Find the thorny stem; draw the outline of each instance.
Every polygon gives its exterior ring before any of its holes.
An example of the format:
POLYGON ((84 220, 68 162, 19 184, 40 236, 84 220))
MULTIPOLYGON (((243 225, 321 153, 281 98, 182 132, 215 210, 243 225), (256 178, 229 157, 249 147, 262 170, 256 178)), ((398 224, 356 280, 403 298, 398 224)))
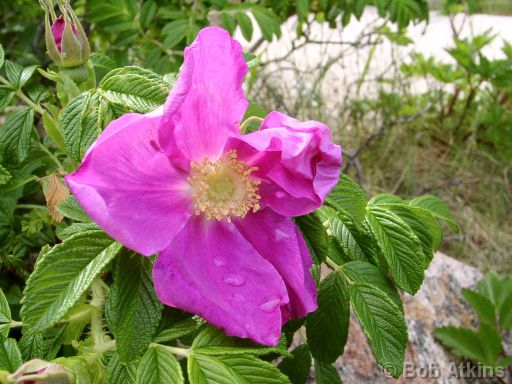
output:
POLYGON ((102 316, 103 312, 103 308, 105 301, 105 290, 103 281, 99 277, 93 280, 91 286, 91 290, 92 298, 90 303, 92 307, 91 310, 91 333, 95 346, 103 345, 106 337, 104 330, 102 316))
MULTIPOLYGON (((38 104, 35 103, 22 92, 21 89, 17 89, 19 90, 16 90, 16 95, 23 101, 28 105, 32 107, 37 112, 42 115, 44 112, 43 108, 38 104)), ((0 77, 0 83, 4 83, 3 84, 12 86, 12 84, 7 80, 1 76, 0 77)))
POLYGON ((149 347, 159 347, 163 348, 172 353, 179 356, 188 357, 192 355, 192 351, 189 349, 174 347, 160 344, 156 343, 151 343, 150 342, 149 347))

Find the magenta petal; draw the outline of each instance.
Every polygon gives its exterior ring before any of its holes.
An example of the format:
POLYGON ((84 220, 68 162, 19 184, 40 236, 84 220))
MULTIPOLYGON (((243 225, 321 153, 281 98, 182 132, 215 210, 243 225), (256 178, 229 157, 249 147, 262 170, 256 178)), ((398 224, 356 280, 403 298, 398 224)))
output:
POLYGON ((328 127, 319 122, 313 121, 302 122, 277 112, 272 112, 263 121, 259 131, 237 138, 230 139, 227 144, 230 148, 240 150, 241 158, 266 171, 256 175, 262 180, 259 189, 262 206, 269 206, 275 211, 285 216, 300 216, 313 211, 321 205, 330 191, 337 184, 341 163, 341 147, 332 143, 328 127), (280 157, 276 162, 276 153, 280 153, 280 157))
POLYGON ((239 124, 247 107, 248 103, 243 94, 242 84, 247 68, 240 44, 231 38, 227 31, 216 27, 209 27, 200 31, 194 43, 185 49, 184 64, 176 84, 177 90, 170 93, 165 105, 165 122, 159 133, 161 143, 168 154, 175 153, 177 149, 191 160, 198 162, 207 157, 214 159, 219 157, 229 136, 239 134, 239 124))
MULTIPOLYGON (((61 52, 62 38, 63 36, 66 23, 63 16, 61 14, 53 23, 51 27, 51 32, 55 42, 58 51, 61 52)), ((77 31, 75 25, 72 24, 71 27, 74 34, 77 35, 77 31)))
POLYGON ((190 218, 187 225, 175 238, 168 248, 159 254, 153 273, 157 295, 163 303, 197 314, 216 326, 225 330, 226 334, 251 339, 262 344, 276 345, 279 340, 282 322, 281 307, 289 302, 285 285, 281 277, 274 267, 257 252, 238 231, 234 224, 214 221, 206 221, 199 217, 190 218))
POLYGON ((66 181, 80 204, 90 217, 104 229, 108 234, 128 247, 145 255, 150 255, 165 248, 182 228, 192 213, 190 193, 186 174, 174 167, 167 157, 158 146, 157 131, 162 118, 160 109, 149 114, 143 115, 133 113, 124 115, 110 124, 88 151, 78 169, 66 177, 66 181))
POLYGON ((241 233, 266 260, 270 262, 281 275, 286 285, 290 301, 288 305, 282 307, 283 321, 287 321, 293 318, 304 317, 310 312, 315 311, 317 307, 316 300, 316 286, 310 271, 312 264, 312 258, 300 232, 291 219, 280 215, 269 209, 265 209, 248 215, 243 219, 234 222, 241 233))

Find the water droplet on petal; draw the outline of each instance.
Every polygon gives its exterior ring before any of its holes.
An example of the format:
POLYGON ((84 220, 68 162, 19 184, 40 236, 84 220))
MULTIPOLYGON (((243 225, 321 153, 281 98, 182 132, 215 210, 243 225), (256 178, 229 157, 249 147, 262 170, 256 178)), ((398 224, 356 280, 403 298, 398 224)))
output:
POLYGON ((282 301, 278 298, 273 298, 260 305, 260 309, 264 312, 267 313, 271 313, 275 311, 279 306, 281 302, 282 301))
POLYGON ((214 258, 213 261, 215 266, 220 267, 226 265, 226 262, 224 260, 220 259, 219 259, 214 258))
POLYGON ((242 286, 244 283, 245 285, 245 280, 242 276, 235 274, 231 274, 230 275, 226 275, 223 279, 225 283, 232 286, 237 286, 235 287, 242 286))

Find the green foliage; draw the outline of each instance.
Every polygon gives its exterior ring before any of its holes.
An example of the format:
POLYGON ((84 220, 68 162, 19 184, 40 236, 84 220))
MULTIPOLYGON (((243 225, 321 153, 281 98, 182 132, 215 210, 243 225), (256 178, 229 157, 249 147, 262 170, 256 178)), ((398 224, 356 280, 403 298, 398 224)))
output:
MULTIPOLYGON (((353 16, 360 18, 367 5, 376 5, 378 12, 396 23, 399 28, 427 17, 424 0, 290 1, 229 2, 225 0, 186 2, 118 0, 111 1, 83 0, 75 5, 90 33, 90 44, 98 50, 83 69, 59 71, 34 55, 19 54, 33 41, 0 29, 0 36, 14 39, 5 55, 0 46, 0 111, 5 111, 6 119, 0 130, 0 284, 6 295, 0 290, 0 369, 13 373, 23 361, 40 358, 60 364, 72 373, 77 383, 181 383, 200 384, 219 383, 304 384, 314 363, 317 383, 342 383, 332 363, 342 354, 348 337, 351 306, 367 337, 376 359, 396 378, 401 374, 407 334, 399 288, 412 294, 420 288, 428 262, 443 240, 439 220, 455 226, 446 205, 432 195, 406 201, 391 195, 378 195, 369 201, 361 187, 344 173, 320 210, 295 219, 315 262, 311 271, 318 285, 318 309, 303 320, 288 323, 278 345, 273 348, 226 335, 203 319, 160 304, 155 294, 151 274, 154 260, 124 249, 97 226, 71 196, 47 205, 48 181, 72 172, 89 148, 111 121, 127 112, 146 113, 162 106, 172 88, 183 59, 183 51, 201 28, 214 22, 234 33, 238 30, 255 45, 281 37, 281 24, 297 15, 299 33, 314 20, 336 27, 347 24, 353 16), (297 331, 306 339, 290 352, 289 347, 297 331), (322 266, 333 269, 322 277, 322 266), (77 70, 87 78, 77 80, 77 70)), ((483 286, 479 302, 496 306, 496 316, 505 327, 512 322, 510 299, 498 297, 494 280, 483 286)), ((256 76, 259 59, 255 54, 245 53, 247 63, 256 76)), ((266 111, 252 102, 245 117, 264 116, 266 111)), ((244 133, 253 132, 260 125, 252 119, 244 133)), ((23 9, 19 17, 28 17, 21 25, 37 15, 23 9)))
POLYGON ((62 318, 66 313, 81 297, 88 288, 92 281, 115 256, 119 252, 121 245, 115 242, 101 231, 78 234, 40 255, 33 274, 28 279, 24 293, 24 300, 21 311, 21 316, 24 322, 31 325, 34 329, 43 330, 49 328, 62 318))
POLYGON ((435 332, 437 338, 455 354, 465 358, 492 368, 505 368, 512 362, 512 357, 505 354, 502 342, 506 337, 506 330, 511 328, 510 320, 512 308, 512 277, 508 276, 500 277, 490 271, 479 281, 476 291, 462 288, 462 295, 469 303, 479 318, 479 326, 477 330, 464 327, 454 327, 450 326, 437 328, 435 332))
POLYGON ((157 384, 174 383, 179 384, 184 383, 184 377, 180 366, 173 354, 161 346, 155 346, 147 349, 138 366, 136 373, 136 378, 135 383, 140 384, 157 384))
POLYGON ((109 293, 106 316, 109 326, 116 340, 116 349, 121 363, 128 363, 136 359, 148 346, 159 322, 161 314, 161 305, 155 294, 151 276, 152 266, 151 260, 135 253, 124 251, 117 261, 113 273, 114 282, 109 293))

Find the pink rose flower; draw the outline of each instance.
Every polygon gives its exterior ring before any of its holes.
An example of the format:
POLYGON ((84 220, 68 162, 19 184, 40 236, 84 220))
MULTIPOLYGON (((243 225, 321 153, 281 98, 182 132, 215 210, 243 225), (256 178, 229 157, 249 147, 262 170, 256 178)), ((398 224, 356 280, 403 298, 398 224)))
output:
POLYGON ((148 256, 158 252, 153 274, 157 295, 163 303, 197 314, 231 335, 250 339, 268 345, 277 345, 282 324, 292 318, 303 317, 317 308, 315 283, 310 273, 312 259, 302 235, 290 217, 307 214, 319 207, 338 180, 341 162, 341 148, 332 143, 328 127, 316 121, 302 122, 278 112, 271 112, 263 121, 258 131, 245 135, 240 133, 240 122, 248 105, 243 93, 242 84, 247 68, 240 45, 224 29, 209 27, 201 31, 192 45, 186 48, 183 69, 165 104, 149 114, 129 113, 110 123, 86 154, 80 167, 65 178, 81 206, 108 234, 129 248, 148 256))

